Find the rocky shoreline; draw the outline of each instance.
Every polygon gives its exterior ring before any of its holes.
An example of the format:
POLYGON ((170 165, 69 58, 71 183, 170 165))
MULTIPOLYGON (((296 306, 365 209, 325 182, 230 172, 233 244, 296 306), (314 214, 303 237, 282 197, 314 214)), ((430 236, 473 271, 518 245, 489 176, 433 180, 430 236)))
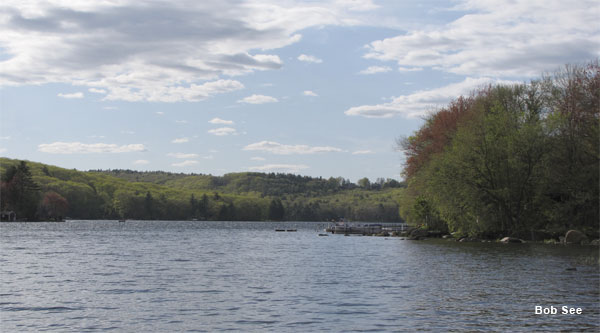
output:
POLYGON ((461 236, 456 233, 449 234, 438 231, 430 231, 418 228, 414 228, 401 232, 393 232, 389 233, 385 232, 378 234, 373 234, 373 236, 394 237, 399 237, 408 240, 424 240, 432 238, 441 238, 449 241, 464 242, 489 242, 512 243, 533 243, 556 244, 562 244, 566 245, 571 244, 600 246, 600 239, 595 239, 591 240, 586 234, 578 230, 568 230, 563 236, 553 237, 543 237, 551 234, 541 231, 531 232, 531 237, 527 238, 523 238, 511 236, 507 236, 500 238, 493 239, 474 237, 461 236))

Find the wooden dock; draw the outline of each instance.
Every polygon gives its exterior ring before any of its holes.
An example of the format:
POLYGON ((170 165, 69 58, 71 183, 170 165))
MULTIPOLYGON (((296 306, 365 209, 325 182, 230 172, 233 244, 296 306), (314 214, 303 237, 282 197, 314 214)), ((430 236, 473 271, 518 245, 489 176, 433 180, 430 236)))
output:
POLYGON ((331 225, 324 230, 333 234, 352 234, 373 235, 385 233, 400 232, 404 231, 408 229, 408 225, 404 223, 398 224, 352 224, 344 223, 340 224, 331 225))

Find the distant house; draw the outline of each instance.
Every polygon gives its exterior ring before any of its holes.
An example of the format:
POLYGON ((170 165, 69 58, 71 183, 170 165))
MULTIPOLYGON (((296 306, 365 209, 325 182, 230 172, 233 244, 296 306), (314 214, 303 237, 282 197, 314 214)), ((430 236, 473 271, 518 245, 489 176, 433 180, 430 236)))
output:
POLYGON ((16 213, 13 211, 3 211, 1 212, 0 213, 0 221, 15 222, 16 220, 16 213))

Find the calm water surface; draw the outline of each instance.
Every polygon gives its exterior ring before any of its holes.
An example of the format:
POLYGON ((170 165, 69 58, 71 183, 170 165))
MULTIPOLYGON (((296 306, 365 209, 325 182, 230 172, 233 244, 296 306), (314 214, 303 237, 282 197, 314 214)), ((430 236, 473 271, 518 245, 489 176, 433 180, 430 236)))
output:
POLYGON ((5 332, 32 331, 90 331, 161 332, 190 331, 197 332, 234 331, 315 332, 334 331, 574 331, 581 330, 598 331, 600 318, 598 247, 571 247, 531 244, 460 243, 447 241, 409 241, 391 238, 331 235, 327 237, 318 237, 324 223, 196 222, 130 221, 70 221, 65 223, 5 223, 0 226, 0 331, 5 332), (558 315, 535 315, 535 305, 558 308, 558 315), (582 307, 582 315, 561 315, 561 306, 582 307), (296 228, 297 232, 274 232, 275 228, 296 228))

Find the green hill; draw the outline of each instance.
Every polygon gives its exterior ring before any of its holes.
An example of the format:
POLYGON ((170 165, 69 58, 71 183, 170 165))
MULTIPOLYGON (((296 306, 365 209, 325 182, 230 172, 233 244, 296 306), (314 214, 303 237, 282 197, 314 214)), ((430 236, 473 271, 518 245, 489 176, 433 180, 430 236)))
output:
MULTIPOLYGON (((104 175, 108 175, 132 182, 143 182, 196 191, 216 191, 226 193, 243 194, 248 193, 266 196, 278 196, 294 194, 313 196, 330 195, 342 191, 356 189, 357 185, 341 177, 325 179, 290 174, 260 173, 253 172, 231 173, 219 176, 195 174, 172 173, 160 171, 143 172, 131 170, 99 170, 90 172, 104 175)), ((379 178, 379 182, 370 185, 369 189, 375 190, 404 187, 403 184, 392 179, 384 180, 379 178)))
POLYGON ((289 174, 235 173, 218 176, 161 172, 143 172, 128 170, 109 170, 77 171, 25 160, 25 167, 28 171, 34 184, 26 196, 27 206, 20 207, 18 203, 18 182, 22 177, 14 177, 14 173, 23 161, 4 158, 0 158, 0 171, 2 178, 1 204, 3 210, 15 210, 20 218, 39 219, 56 218, 57 200, 64 205, 62 197, 67 205, 61 216, 85 219, 114 219, 118 218, 182 220, 186 219, 229 220, 315 220, 320 221, 344 218, 354 220, 377 221, 400 221, 398 214, 398 197, 404 185, 394 180, 381 180, 362 188, 342 178, 323 179, 289 174))

